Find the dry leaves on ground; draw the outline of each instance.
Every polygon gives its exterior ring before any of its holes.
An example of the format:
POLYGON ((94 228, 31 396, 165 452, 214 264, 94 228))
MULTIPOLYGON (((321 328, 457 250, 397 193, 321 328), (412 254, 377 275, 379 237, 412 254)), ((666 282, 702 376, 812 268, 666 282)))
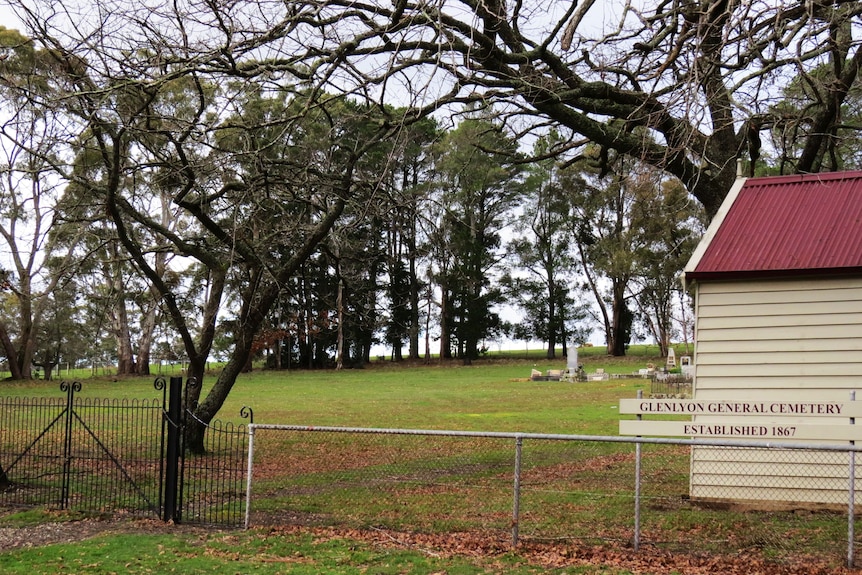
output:
MULTIPOLYGON (((380 529, 364 530, 291 526, 270 528, 258 535, 264 537, 279 537, 290 534, 310 533, 319 540, 344 539, 358 540, 380 548, 408 549, 439 557, 469 557, 487 559, 513 553, 528 562, 546 568, 561 568, 591 565, 613 567, 639 574, 658 575, 862 575, 862 570, 852 570, 809 557, 801 557, 793 562, 771 563, 756 555, 712 556, 672 553, 650 548, 639 550, 584 546, 569 542, 548 542, 526 541, 514 548, 507 542, 483 533, 421 534, 398 532, 380 529)), ((22 527, 0 527, 0 549, 5 550, 87 540, 100 534, 121 533, 149 533, 153 534, 190 533, 207 534, 206 528, 162 523, 156 520, 106 520, 87 519, 22 527)))

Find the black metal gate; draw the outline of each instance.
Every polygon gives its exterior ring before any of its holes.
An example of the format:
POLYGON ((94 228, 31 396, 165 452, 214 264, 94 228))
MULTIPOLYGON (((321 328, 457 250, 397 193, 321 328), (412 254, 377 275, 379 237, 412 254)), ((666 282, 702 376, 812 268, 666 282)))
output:
MULTIPOLYGON (((164 519, 178 522, 230 526, 244 525, 246 499, 245 495, 248 459, 248 432, 245 425, 235 425, 229 422, 214 421, 207 423, 194 419, 194 406, 186 397, 176 440, 179 444, 175 450, 172 446, 174 437, 170 430, 173 426, 168 423, 167 450, 166 496, 164 519), (205 426, 203 453, 192 452, 185 443, 185 428, 192 423, 205 426), (173 474, 170 469, 174 451, 179 454, 176 489, 171 485, 173 474), (176 509, 176 515, 170 516, 170 509, 176 509), (176 494, 175 502, 168 500, 176 494)), ((176 421, 171 415, 178 410, 172 389, 167 420, 176 421)), ((239 416, 252 422, 253 414, 251 408, 243 407, 239 416)), ((171 378, 171 387, 178 391, 182 386, 178 378, 171 378)), ((189 379, 185 388, 187 393, 200 383, 189 379)))
POLYGON ((244 519, 244 498, 247 437, 245 426, 215 423, 207 426, 205 437, 206 453, 199 455, 187 454, 183 444, 183 431, 191 413, 181 409, 182 378, 171 378, 170 385, 160 377, 155 382, 156 389, 162 391, 162 400, 106 400, 82 398, 76 394, 83 388, 79 382, 60 384, 66 398, 0 398, 0 507, 35 507, 80 511, 89 514, 129 514, 162 518, 167 521, 241 526, 244 519))

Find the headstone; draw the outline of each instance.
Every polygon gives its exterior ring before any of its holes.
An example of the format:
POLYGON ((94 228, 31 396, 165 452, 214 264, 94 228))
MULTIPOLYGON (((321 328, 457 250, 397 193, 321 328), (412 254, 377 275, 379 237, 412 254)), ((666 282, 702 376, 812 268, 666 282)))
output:
POLYGON ((573 345, 569 347, 567 353, 567 371, 571 373, 576 372, 578 368, 578 348, 573 345))
POLYGON ((694 366, 692 362, 692 358, 689 356, 682 356, 680 359, 680 365, 682 373, 690 378, 694 378, 694 366))
POLYGON ((676 363, 675 352, 673 348, 669 348, 668 351, 666 366, 667 369, 676 368, 676 363))

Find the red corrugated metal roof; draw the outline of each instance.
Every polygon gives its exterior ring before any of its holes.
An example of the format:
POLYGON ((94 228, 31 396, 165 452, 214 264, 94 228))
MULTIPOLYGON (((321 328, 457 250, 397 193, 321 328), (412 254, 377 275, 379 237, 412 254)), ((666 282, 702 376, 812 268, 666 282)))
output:
POLYGON ((687 271, 686 276, 692 279, 722 279, 792 275, 862 273, 862 171, 855 171, 747 179, 694 269, 687 271))

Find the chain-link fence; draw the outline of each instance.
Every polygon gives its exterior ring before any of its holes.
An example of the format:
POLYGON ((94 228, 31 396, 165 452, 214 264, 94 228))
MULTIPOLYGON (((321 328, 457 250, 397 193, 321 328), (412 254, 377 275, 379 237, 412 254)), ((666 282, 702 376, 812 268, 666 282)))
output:
MULTIPOLYGON (((505 541, 558 540, 578 545, 641 549, 645 546, 676 552, 712 555, 753 554, 764 560, 780 562, 829 557, 837 565, 855 562, 855 551, 855 469, 851 457, 857 447, 795 445, 769 446, 765 443, 526 434, 304 427, 251 424, 246 523, 251 526, 288 524, 435 533, 470 533, 505 541), (751 477, 739 461, 765 451, 777 462, 784 461, 795 469, 844 469, 843 488, 829 490, 828 501, 802 502, 727 498, 727 484, 734 477, 753 486, 769 477, 764 489, 777 489, 775 476, 751 477), (692 451, 700 449, 721 450, 728 465, 716 476, 714 497, 703 480, 698 498, 692 497, 692 451)), ((798 485, 798 478, 788 478, 788 485, 798 485)), ((810 490, 820 481, 812 475, 810 490)))

